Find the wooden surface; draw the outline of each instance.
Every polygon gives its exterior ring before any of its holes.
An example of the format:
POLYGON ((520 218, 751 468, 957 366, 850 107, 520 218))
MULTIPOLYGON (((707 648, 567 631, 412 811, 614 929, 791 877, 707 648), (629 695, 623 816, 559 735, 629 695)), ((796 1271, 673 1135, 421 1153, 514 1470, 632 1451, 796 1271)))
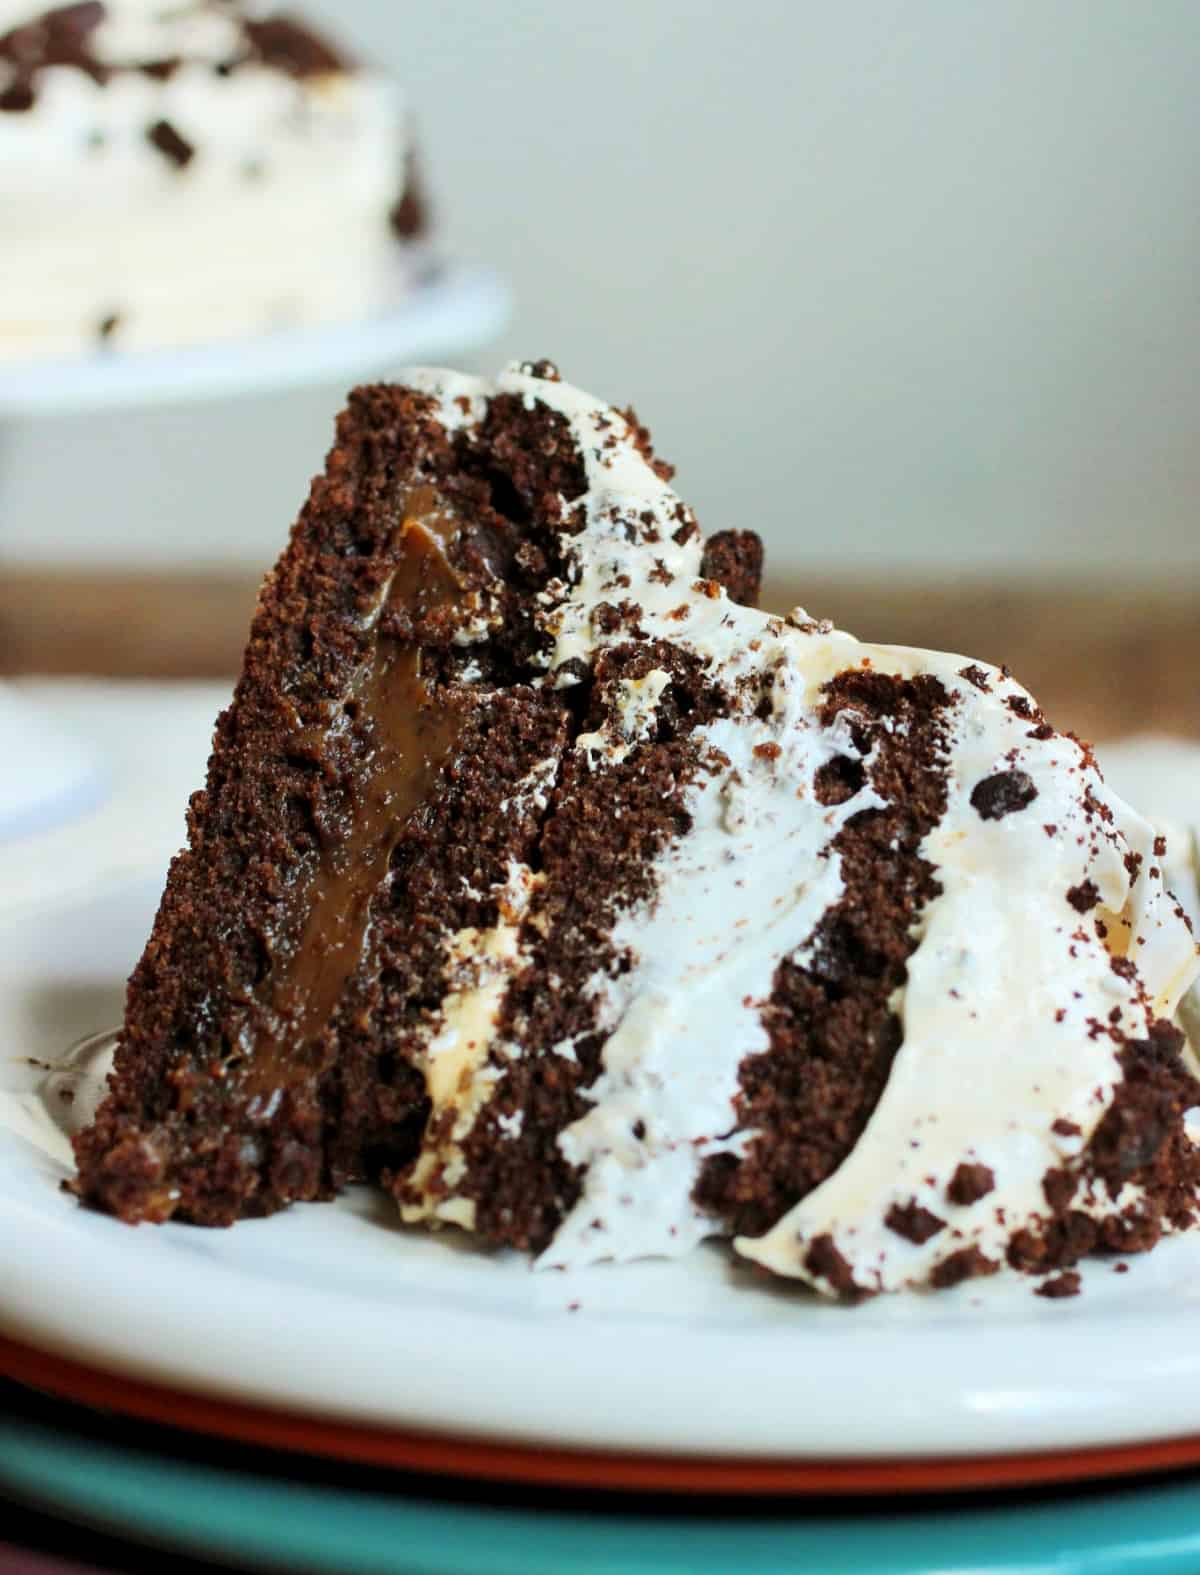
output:
MULTIPOLYGON (((866 639, 947 649, 1007 665, 1037 696, 1054 723, 1095 739, 1138 730, 1165 730, 1200 738, 1200 584, 1145 586, 1129 590, 1100 586, 971 582, 954 588, 818 577, 805 583, 769 582, 763 604, 780 611, 802 602, 814 616, 828 617, 866 639)), ((245 575, 173 576, 22 571, 0 568, 0 673, 217 678, 237 671, 258 584, 245 575)))

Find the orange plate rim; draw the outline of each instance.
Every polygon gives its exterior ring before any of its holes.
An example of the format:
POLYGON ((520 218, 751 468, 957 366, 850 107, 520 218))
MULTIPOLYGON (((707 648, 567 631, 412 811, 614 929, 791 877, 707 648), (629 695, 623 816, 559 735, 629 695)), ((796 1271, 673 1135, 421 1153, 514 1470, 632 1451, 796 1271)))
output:
POLYGON ((535 1446, 383 1426, 273 1408, 172 1387, 96 1367, 0 1335, 0 1376, 56 1397, 139 1421, 283 1452, 426 1475, 492 1483, 625 1493, 747 1496, 916 1495, 1057 1485, 1170 1471, 1200 1464, 1200 1436, 1080 1449, 1001 1455, 833 1459, 676 1456, 535 1446))

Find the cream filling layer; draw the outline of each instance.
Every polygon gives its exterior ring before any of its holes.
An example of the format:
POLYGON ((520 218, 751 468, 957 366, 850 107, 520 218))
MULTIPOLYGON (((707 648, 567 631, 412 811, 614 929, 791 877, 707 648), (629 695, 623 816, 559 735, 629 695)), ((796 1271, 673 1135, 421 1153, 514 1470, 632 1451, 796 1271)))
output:
POLYGON ((471 1231, 475 1224, 475 1202, 456 1192, 468 1169, 462 1148, 503 1072, 489 1061, 507 988, 526 960, 520 944, 521 925, 538 880, 525 866, 513 865, 500 898, 501 922, 483 932, 470 926, 455 933, 447 944, 447 974, 451 984, 442 1003, 439 1022, 415 1062, 424 1076, 431 1109, 423 1144, 405 1184, 400 1213, 405 1222, 449 1223, 471 1231))

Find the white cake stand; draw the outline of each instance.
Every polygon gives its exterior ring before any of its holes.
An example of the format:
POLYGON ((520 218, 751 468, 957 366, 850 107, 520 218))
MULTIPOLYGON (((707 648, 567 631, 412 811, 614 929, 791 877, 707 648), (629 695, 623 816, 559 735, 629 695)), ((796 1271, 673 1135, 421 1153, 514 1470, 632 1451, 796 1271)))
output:
MULTIPOLYGON (((494 271, 479 265, 451 264, 432 272, 422 283, 371 315, 345 324, 267 334, 248 340, 142 353, 99 352, 91 356, 0 365, 0 440, 4 437, 3 421, 170 404, 291 390, 356 378, 406 363, 459 354, 481 347, 503 329, 512 311, 509 288, 494 271)), ((14 685, 0 683, 0 845, 49 829, 94 807, 106 793, 103 770, 88 750, 40 715, 14 685)))

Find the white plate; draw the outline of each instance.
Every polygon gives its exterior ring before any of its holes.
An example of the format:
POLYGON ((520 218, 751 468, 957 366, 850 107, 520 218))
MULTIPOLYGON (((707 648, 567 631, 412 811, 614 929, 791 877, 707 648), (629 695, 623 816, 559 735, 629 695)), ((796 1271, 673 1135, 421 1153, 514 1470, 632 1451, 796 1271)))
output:
POLYGON ((474 349, 501 331, 511 312, 511 293, 495 271, 481 266, 455 264, 442 267, 425 282, 401 295, 393 306, 362 319, 320 328, 290 330, 249 339, 178 349, 123 354, 102 351, 68 360, 37 360, 15 364, 0 361, 0 418, 76 412, 162 401, 180 401, 285 389, 352 377, 368 370, 474 349))
POLYGON ((34 708, 13 684, 0 682, 0 844, 28 838, 77 817, 102 802, 106 786, 102 766, 80 739, 34 708))
POLYGON ((19 789, 28 759, 17 750, 9 767, 0 753, 0 916, 82 897, 113 884, 144 876, 161 884, 170 859, 185 839, 185 810, 190 793, 202 782, 216 715, 228 702, 232 683, 77 680, 23 680, 0 684, 0 738, 6 745, 19 731, 69 742, 64 751, 47 748, 48 768, 36 776, 22 816, 14 811, 20 800, 8 794, 15 778, 19 789), (46 813, 47 802, 61 813, 46 813))
POLYGON ((1056 1303, 1034 1297, 1029 1280, 992 1281, 930 1296, 899 1296, 848 1309, 758 1278, 713 1246, 684 1261, 535 1274, 519 1254, 478 1252, 451 1232, 437 1238, 403 1230, 386 1200, 360 1188, 335 1205, 305 1206, 221 1233, 179 1226, 130 1228, 80 1208, 58 1189, 69 1168, 17 1134, 13 1100, 39 1079, 21 1057, 59 1051, 73 1035, 116 1017, 121 979, 142 943, 157 892, 146 884, 57 909, 2 920, 0 928, 0 1143, 0 1331, 94 1365, 210 1394, 356 1420, 531 1443, 676 1453, 819 1458, 974 1454, 1149 1440, 1200 1432, 1200 1238, 1174 1240, 1118 1275, 1109 1262, 1087 1265, 1081 1297, 1056 1303))

